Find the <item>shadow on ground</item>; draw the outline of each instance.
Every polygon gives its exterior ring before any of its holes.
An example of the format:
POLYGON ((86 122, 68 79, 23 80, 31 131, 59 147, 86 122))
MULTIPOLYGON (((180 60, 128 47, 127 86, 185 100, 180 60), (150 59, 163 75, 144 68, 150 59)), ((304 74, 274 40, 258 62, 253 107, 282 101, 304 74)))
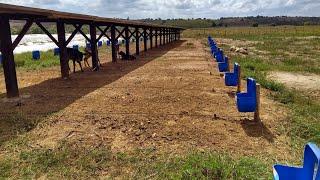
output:
POLYGON ((241 122, 241 125, 244 130, 248 136, 253 137, 260 137, 264 138, 273 144, 275 136, 272 133, 263 123, 264 122, 258 122, 251 120, 247 119, 243 119, 241 122))
MULTIPOLYGON (((86 95, 100 88, 118 80, 122 77, 133 71, 162 56, 172 49, 179 47, 185 41, 177 41, 159 48, 155 48, 141 54, 137 61, 122 61, 120 60, 116 63, 109 62, 104 64, 100 71, 96 72, 91 72, 89 69, 82 73, 71 74, 70 80, 63 80, 60 78, 49 79, 40 83, 24 88, 20 89, 20 93, 26 95, 30 95, 30 97, 21 101, 21 103, 5 103, 0 100, 0 146, 5 142, 14 138, 18 135, 29 131, 36 127, 38 123, 44 120, 49 115, 62 110, 77 100, 86 95)), ((0 97, 5 97, 5 94, 0 94, 0 97)))

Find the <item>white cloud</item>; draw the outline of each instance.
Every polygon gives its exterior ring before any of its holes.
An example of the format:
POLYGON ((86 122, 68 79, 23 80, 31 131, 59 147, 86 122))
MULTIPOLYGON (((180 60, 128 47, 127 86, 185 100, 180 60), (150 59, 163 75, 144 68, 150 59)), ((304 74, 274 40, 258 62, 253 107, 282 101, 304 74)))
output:
POLYGON ((35 7, 47 8, 64 11, 96 15, 107 17, 117 17, 124 18, 128 17, 136 19, 139 18, 192 18, 204 17, 209 18, 215 18, 227 16, 251 16, 262 15, 275 16, 279 15, 300 16, 320 16, 318 9, 320 8, 320 2, 317 0, 14 0, 0 0, 0 2, 12 4, 23 5, 35 7))

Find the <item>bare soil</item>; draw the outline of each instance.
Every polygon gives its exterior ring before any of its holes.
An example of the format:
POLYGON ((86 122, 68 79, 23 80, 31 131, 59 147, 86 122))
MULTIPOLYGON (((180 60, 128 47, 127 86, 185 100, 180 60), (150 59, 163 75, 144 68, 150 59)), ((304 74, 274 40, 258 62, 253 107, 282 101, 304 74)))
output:
POLYGON ((269 78, 273 79, 281 83, 282 83, 288 87, 297 90, 302 91, 310 95, 319 99, 320 99, 320 76, 315 74, 302 74, 298 73, 282 72, 272 72, 270 73, 269 74, 269 78))
MULTIPOLYGON (((217 65, 209 54, 209 49, 198 40, 192 39, 185 40, 151 50, 141 55, 137 61, 121 61, 114 63, 109 61, 111 55, 100 54, 100 58, 104 64, 100 71, 94 72, 87 69, 84 73, 73 73, 70 80, 60 80, 59 66, 38 71, 19 71, 18 74, 21 93, 31 97, 23 99, 18 104, 0 101, 1 116, 0 121, 0 134, 1 144, 14 138, 21 133, 26 133, 32 139, 35 146, 54 148, 58 142, 65 141, 73 143, 77 146, 88 146, 92 147, 109 146, 113 152, 129 152, 138 148, 154 148, 157 152, 182 153, 194 149, 219 151, 232 153, 236 155, 254 155, 262 158, 291 159, 288 136, 277 131, 279 126, 286 120, 286 110, 279 104, 268 99, 266 90, 262 90, 262 123, 253 122, 253 113, 238 113, 234 96, 236 88, 224 86, 224 80, 217 71, 217 65), (20 115, 14 122, 8 122, 7 119, 20 115), (24 132, 18 131, 22 128, 26 128, 24 132)), ((0 83, 0 98, 5 96, 4 83, 0 83)), ((5 82, 1 73, 0 80, 5 82)))

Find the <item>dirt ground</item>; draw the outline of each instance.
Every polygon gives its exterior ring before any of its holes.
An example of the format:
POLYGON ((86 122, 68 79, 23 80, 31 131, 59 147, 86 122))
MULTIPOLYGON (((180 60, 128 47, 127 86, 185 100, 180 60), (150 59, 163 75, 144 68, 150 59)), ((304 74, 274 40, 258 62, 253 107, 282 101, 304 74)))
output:
MULTIPOLYGON (((100 71, 94 72, 87 70, 83 73, 76 73, 71 75, 71 79, 66 81, 59 78, 59 67, 36 71, 18 71, 19 84, 22 95, 27 95, 20 104, 0 101, 1 117, 1 143, 13 139, 17 134, 18 129, 27 126, 26 130, 29 137, 34 140, 33 146, 53 148, 61 141, 67 141, 78 146, 88 146, 92 147, 107 146, 114 152, 127 152, 139 148, 153 148, 158 152, 175 153, 179 154, 194 149, 227 152, 237 155, 254 155, 262 158, 291 159, 290 149, 287 136, 278 131, 279 125, 286 120, 286 110, 279 104, 268 99, 266 90, 262 90, 262 110, 261 115, 262 123, 253 122, 253 113, 238 113, 235 103, 235 87, 225 87, 223 77, 218 73, 217 65, 209 54, 209 49, 203 41, 192 39, 185 40, 151 50, 139 57, 137 61, 121 61, 114 63, 107 60, 108 55, 102 54, 100 58, 104 64, 100 71), (4 119, 18 114, 22 117, 13 122, 9 122, 4 119)), ((5 97, 4 81, 2 73, 0 79, 0 97, 5 97)))
POLYGON ((307 93, 307 94, 320 100, 320 76, 315 74, 304 74, 285 72, 271 72, 268 77, 284 84, 290 88, 307 93))

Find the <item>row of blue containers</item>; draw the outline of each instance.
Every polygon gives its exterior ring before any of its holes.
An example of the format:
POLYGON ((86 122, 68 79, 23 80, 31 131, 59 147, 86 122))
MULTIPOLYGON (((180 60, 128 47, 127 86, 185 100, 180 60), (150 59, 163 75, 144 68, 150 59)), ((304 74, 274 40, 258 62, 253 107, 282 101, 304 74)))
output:
MULTIPOLYGON (((240 75, 239 70, 240 72, 240 65, 237 63, 234 64, 234 71, 230 73, 229 61, 228 57, 225 56, 223 52, 217 45, 215 41, 209 36, 208 38, 208 42, 210 46, 211 52, 213 56, 216 60, 218 62, 218 66, 219 72, 224 72, 225 74, 225 85, 228 86, 237 86, 239 85, 240 75)), ((255 112, 257 109, 257 97, 256 80, 252 78, 248 78, 247 81, 247 92, 237 92, 236 97, 236 101, 237 107, 239 112, 255 112)))
MULTIPOLYGON (((273 174, 275 180, 320 180, 320 149, 315 143, 309 143, 305 146, 303 164, 301 167, 287 166, 278 164, 273 166, 273 174)), ((225 57, 222 50, 218 48, 214 40, 209 36, 208 40, 211 50, 212 55, 213 55, 218 63, 218 67, 220 72, 225 72, 225 84, 228 86, 237 86, 241 77, 239 71, 241 66, 237 63, 234 64, 234 72, 229 72, 229 58, 225 57)), ((256 97, 256 81, 251 78, 247 78, 247 93, 237 92, 237 107, 240 112, 253 112, 256 110, 257 102, 256 97)))
MULTIPOLYGON (((36 51, 32 51, 32 58, 35 60, 39 60, 41 57, 41 52, 38 50, 34 50, 36 51)), ((54 54, 55 56, 59 55, 60 51, 59 48, 54 48, 54 54)), ((103 41, 98 41, 98 44, 97 42, 98 47, 102 47, 103 45, 103 41)), ((111 45, 111 41, 110 40, 106 40, 105 42, 107 46, 110 46, 111 45)), ((78 50, 79 48, 79 46, 77 45, 73 45, 73 48, 78 50)), ((123 40, 115 43, 118 43, 116 44, 120 43, 125 44, 125 40, 123 40)), ((0 55, 0 64, 2 64, 2 55, 0 55)), ((85 45, 87 46, 85 47, 89 47, 90 49, 91 44, 90 43, 85 45)), ((143 41, 143 38, 140 38, 140 41, 143 41)), ((132 42, 135 42, 135 39, 133 39, 132 42)))

